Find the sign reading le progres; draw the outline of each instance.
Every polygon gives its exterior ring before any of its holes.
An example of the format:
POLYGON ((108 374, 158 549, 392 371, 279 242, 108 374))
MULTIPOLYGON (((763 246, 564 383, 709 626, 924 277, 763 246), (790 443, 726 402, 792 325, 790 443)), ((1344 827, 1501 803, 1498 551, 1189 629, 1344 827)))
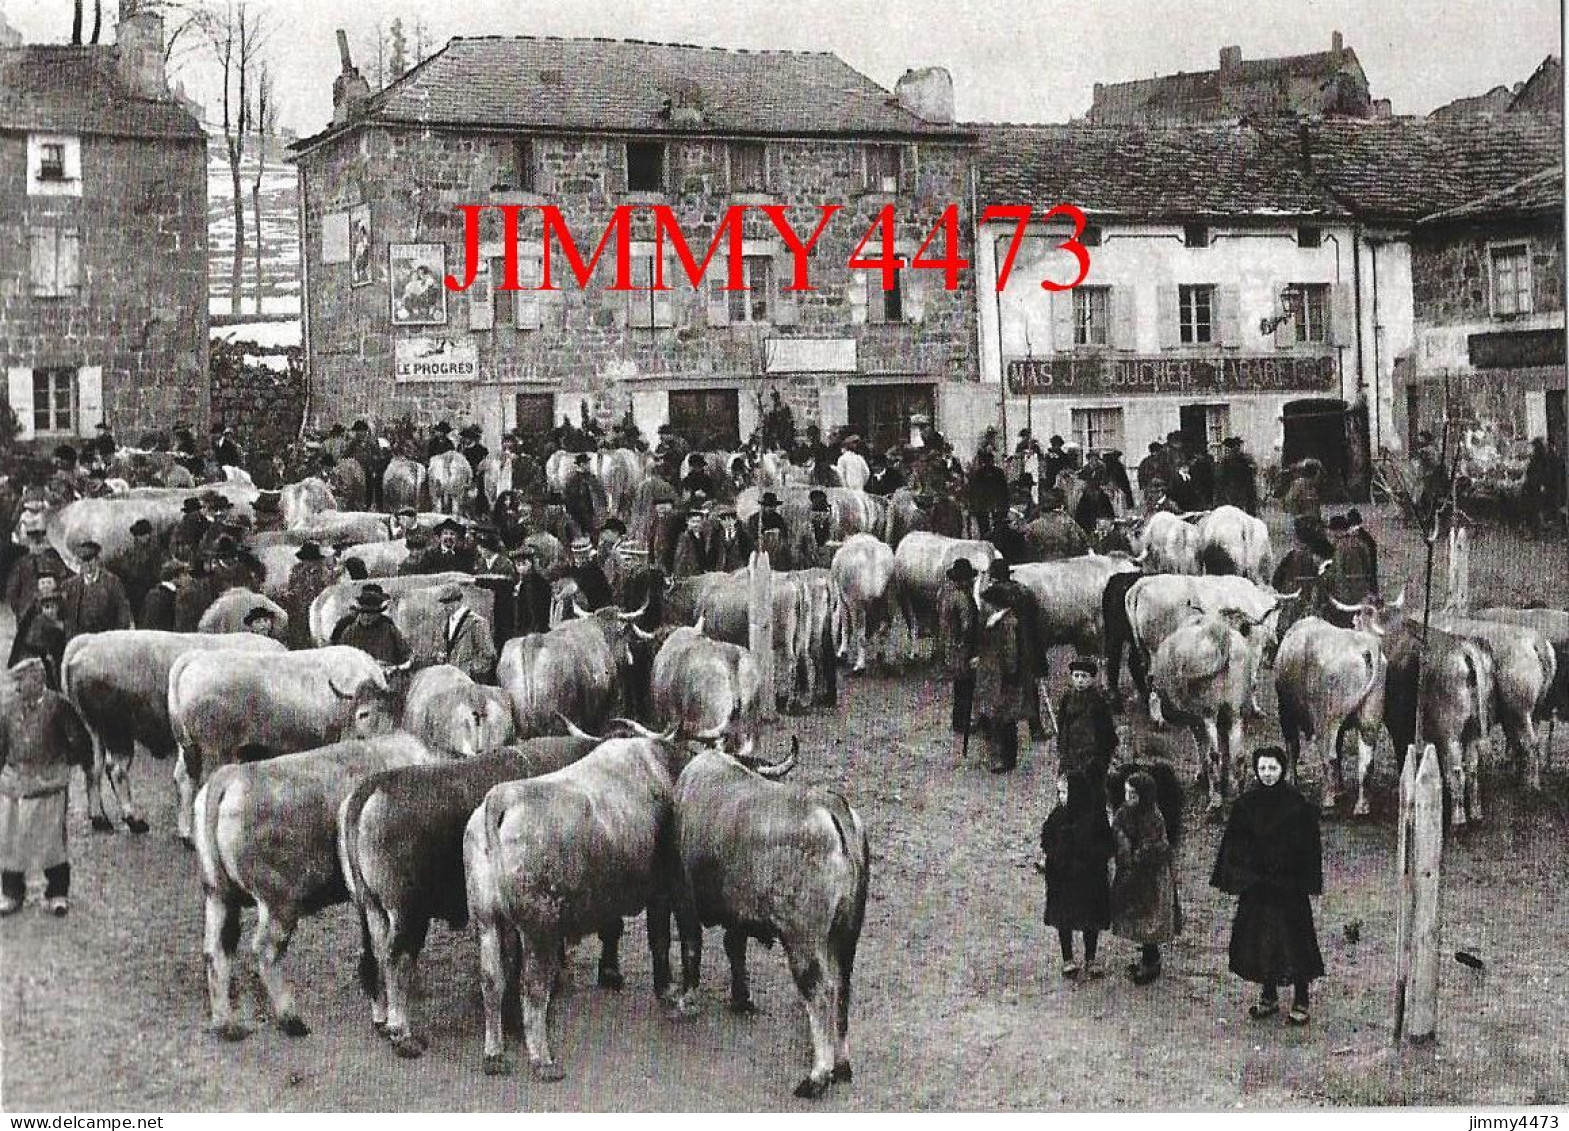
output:
POLYGON ((395 347, 395 379, 397 383, 420 382, 475 382, 478 378, 478 352, 476 343, 426 337, 396 338, 395 347))
POLYGON ((1062 357, 1009 360, 1007 367, 1008 391, 1015 395, 1156 395, 1202 393, 1275 392, 1322 392, 1336 389, 1336 361, 1330 356, 1304 357, 1235 357, 1213 358, 1162 357, 1062 357))

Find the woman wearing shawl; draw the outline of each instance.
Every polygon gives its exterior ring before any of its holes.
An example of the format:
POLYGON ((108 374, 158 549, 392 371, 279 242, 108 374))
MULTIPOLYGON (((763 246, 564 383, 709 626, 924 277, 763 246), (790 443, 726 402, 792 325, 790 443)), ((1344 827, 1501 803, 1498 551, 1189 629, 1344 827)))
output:
POLYGON ((1097 961, 1098 936, 1111 922, 1107 864, 1116 850, 1106 812, 1104 790, 1097 776, 1075 770, 1059 781, 1059 805, 1048 815, 1041 829, 1042 870, 1046 885, 1044 924, 1055 927, 1059 938, 1064 978, 1075 978, 1082 970, 1074 955, 1072 932, 1081 931, 1084 939, 1084 974, 1089 978, 1099 978, 1102 972, 1097 961))
POLYGON ((1250 1017, 1263 1020, 1279 1011, 1278 985, 1293 985, 1295 997, 1287 1020, 1301 1026, 1309 1021, 1309 983, 1325 973, 1308 896, 1322 894, 1322 855, 1318 809, 1282 778, 1286 756, 1278 746, 1255 749, 1252 760, 1257 784, 1234 803, 1218 854, 1210 884, 1239 898, 1229 946, 1230 970, 1245 980, 1262 985, 1260 1001, 1249 1009, 1250 1017))
POLYGON ((1161 972, 1160 945, 1180 935, 1183 925, 1173 856, 1166 818, 1162 812, 1155 778, 1142 770, 1131 774, 1124 784, 1124 801, 1113 821, 1117 867, 1112 889, 1112 932, 1141 946, 1140 961, 1130 964, 1126 971, 1137 986, 1153 982, 1161 972))

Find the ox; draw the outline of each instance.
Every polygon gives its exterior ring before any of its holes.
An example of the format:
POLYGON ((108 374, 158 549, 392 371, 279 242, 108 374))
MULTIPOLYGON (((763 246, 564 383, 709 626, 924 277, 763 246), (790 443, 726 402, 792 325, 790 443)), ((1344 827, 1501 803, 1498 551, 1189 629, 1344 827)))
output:
POLYGON ((1102 613, 1102 597, 1111 579, 1122 574, 1138 575, 1138 568, 1125 558, 1089 554, 1079 557, 1055 561, 1022 564, 1013 568, 1013 578, 1033 594, 1039 610, 1040 654, 1044 657, 1048 648, 1071 644, 1082 655, 1101 651, 1105 636, 1102 613))
POLYGON ((503 648, 497 666, 497 681, 510 698, 517 734, 527 738, 554 732, 563 714, 596 728, 612 715, 626 670, 632 661, 628 637, 647 635, 636 623, 644 608, 625 614, 611 605, 586 614, 572 602, 576 616, 547 631, 510 639, 503 648))
POLYGON ((846 450, 841 453, 834 466, 845 488, 849 490, 863 491, 871 475, 870 467, 864 457, 852 450, 846 450))
POLYGON ((357 558, 364 563, 369 576, 382 578, 399 576, 399 570, 409 558, 410 552, 406 538, 375 540, 347 546, 339 552, 339 559, 357 558))
MULTIPOLYGON (((826 569, 771 573, 776 703, 787 710, 808 709, 820 698, 831 704, 837 700, 837 671, 833 653, 831 583, 826 569)), ((700 617, 713 638, 743 647, 749 646, 750 606, 750 581, 747 569, 728 574, 702 575, 696 582, 695 616, 700 617)), ((671 594, 666 607, 685 602, 679 589, 671 594)))
POLYGON ((307 518, 321 513, 341 510, 339 502, 329 485, 319 477, 310 477, 298 482, 285 485, 280 490, 280 509, 285 527, 299 526, 307 518))
POLYGON ((310 749, 339 739, 361 714, 365 690, 387 691, 386 679, 377 661, 355 647, 331 647, 293 652, 191 652, 177 657, 169 671, 168 702, 171 730, 179 748, 174 775, 181 796, 176 826, 183 841, 191 843, 193 794, 206 766, 214 767, 310 749))
POLYGON ((1198 561, 1200 545, 1198 529, 1184 516, 1162 511, 1151 515, 1135 533, 1133 540, 1138 561, 1148 573, 1196 574, 1200 572, 1198 561))
POLYGON ((908 659, 915 659, 919 625, 934 623, 938 596, 950 568, 961 558, 968 559, 983 577, 999 553, 989 542, 957 539, 925 531, 914 531, 905 536, 894 551, 894 570, 891 584, 893 594, 909 632, 908 659))
POLYGON ((707 740, 722 739, 736 748, 757 742, 761 685, 758 667, 747 648, 707 638, 701 620, 696 628, 675 628, 655 657, 650 676, 652 712, 656 725, 676 728, 680 732, 707 740))
POLYGON ((1232 568, 1228 571, 1251 579, 1261 585, 1267 585, 1271 579, 1275 564, 1267 526, 1263 521, 1234 506, 1222 505, 1204 515, 1197 523, 1197 558, 1201 561, 1228 561, 1232 568))
MULTIPOLYGON (((1477 619, 1498 621, 1530 628, 1540 633, 1551 643, 1556 659, 1557 677, 1550 695, 1554 724, 1557 718, 1569 714, 1569 612, 1544 608, 1510 608, 1494 607, 1481 610, 1474 614, 1477 619)), ((1552 743, 1552 724, 1550 724, 1548 740, 1544 749, 1544 755, 1550 750, 1552 743)))
POLYGON ((852 535, 835 553, 830 569, 838 611, 835 628, 839 655, 850 658, 853 672, 863 672, 867 667, 868 634, 880 634, 891 628, 886 599, 894 568, 894 553, 888 544, 869 534, 852 535))
POLYGON ((247 631, 243 618, 256 607, 266 608, 274 617, 274 627, 271 635, 277 640, 286 640, 289 618, 285 610, 274 600, 243 587, 236 587, 225 591, 204 611, 198 623, 198 632, 212 634, 233 634, 247 631))
POLYGON ((382 503, 384 508, 393 513, 404 507, 420 508, 428 473, 423 463, 401 456, 395 456, 390 460, 382 474, 382 503))
POLYGON ((135 833, 145 833, 149 826, 134 803, 128 774, 137 741, 155 758, 168 758, 178 746, 171 728, 168 691, 170 670, 181 656, 193 652, 237 651, 274 654, 286 650, 280 642, 250 633, 223 636, 140 630, 118 630, 78 635, 66 645, 61 666, 62 690, 79 711, 93 738, 93 769, 87 776, 88 806, 94 830, 112 830, 103 802, 101 784, 106 775, 128 828, 135 833))
MULTIPOLYGON (((400 1057, 418 1057, 427 1043, 414 1033, 408 1013, 415 970, 432 919, 444 920, 454 931, 467 927, 469 912, 464 873, 463 846, 465 824, 494 786, 559 770, 585 756, 600 740, 581 736, 536 738, 463 761, 412 766, 378 772, 360 781, 344 800, 338 818, 340 867, 350 896, 360 911, 363 941, 360 969, 362 986, 372 999, 373 1028, 388 1038, 400 1057)), ((608 988, 621 989, 617 947, 622 927, 619 920, 603 931, 599 983, 608 988)))
MULTIPOLYGON (((1283 636, 1275 661, 1275 684, 1283 738, 1295 766, 1300 766, 1303 738, 1310 748, 1322 742, 1322 809, 1334 809, 1342 783, 1341 738, 1349 729, 1355 736, 1358 751, 1356 799, 1352 813, 1360 817, 1369 813, 1366 785, 1383 719, 1387 666, 1382 641, 1385 630, 1372 606, 1367 606, 1368 615, 1358 628, 1344 629, 1315 616, 1298 620, 1283 636)), ((1403 592, 1389 608, 1397 614, 1404 601, 1403 592)))
POLYGON ((850 1081, 848 1023, 853 968, 868 895, 870 854, 866 832, 857 814, 842 796, 829 790, 775 782, 794 765, 795 753, 782 766, 758 767, 719 751, 698 753, 680 773, 674 793, 674 836, 681 869, 675 897, 682 946, 683 991, 677 1007, 684 1015, 694 1012, 703 941, 701 927, 721 925, 731 968, 731 1010, 752 1013, 745 961, 748 938, 781 943, 810 1022, 812 1066, 794 1091, 801 1098, 819 1097, 832 1082, 850 1081))
POLYGON ((504 745, 514 737, 514 726, 509 698, 500 688, 478 684, 462 670, 449 664, 441 664, 418 671, 409 683, 403 710, 403 727, 434 751, 448 756, 469 758, 504 745))
POLYGON ((385 541, 392 537, 389 515, 372 511, 326 511, 307 515, 283 533, 302 540, 306 539, 334 545, 368 542, 385 541))
POLYGON ((428 487, 432 506, 435 510, 451 515, 457 515, 466 503, 473 485, 473 471, 468 459, 458 451, 448 451, 432 456, 428 462, 428 487))
POLYGON ((1255 649, 1248 639, 1260 622, 1232 609, 1221 613, 1190 613, 1191 619, 1166 637, 1155 654, 1150 669, 1149 713, 1156 724, 1164 727, 1168 712, 1189 724, 1200 755, 1202 780, 1207 786, 1210 812, 1220 809, 1229 791, 1231 767, 1243 758, 1243 711, 1252 693, 1255 649))
MULTIPOLYGON (((236 483, 222 483, 195 490, 160 488, 138 488, 114 497, 79 499, 57 509, 33 507, 31 521, 42 520, 50 542, 68 566, 74 569, 79 566, 73 549, 84 540, 94 540, 102 546, 101 560, 106 569, 115 570, 120 567, 134 540, 128 529, 139 519, 145 519, 153 526, 155 537, 164 537, 179 523, 185 499, 198 497, 210 490, 225 496, 233 506, 232 517, 236 520, 253 518, 252 506, 260 492, 256 488, 236 483)), ((23 520, 30 520, 24 510, 23 520)))
POLYGON ((308 1034, 280 965, 300 919, 348 899, 337 851, 337 820, 340 807, 356 783, 375 771, 435 760, 435 755, 407 733, 390 733, 390 722, 372 696, 362 698, 355 727, 380 733, 246 765, 229 765, 218 768, 196 797, 197 847, 205 904, 205 952, 211 1023, 222 1040, 239 1040, 248 1032, 235 1017, 232 998, 232 961, 239 939, 241 906, 254 901, 258 911, 253 948, 277 1025, 289 1037, 308 1034))

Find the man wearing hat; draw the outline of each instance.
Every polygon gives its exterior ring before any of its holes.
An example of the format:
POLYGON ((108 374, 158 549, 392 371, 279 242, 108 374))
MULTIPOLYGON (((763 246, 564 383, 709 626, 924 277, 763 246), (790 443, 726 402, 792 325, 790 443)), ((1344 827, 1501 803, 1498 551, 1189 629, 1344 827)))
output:
POLYGON ((1087 467, 1083 487, 1077 504, 1074 509, 1074 519, 1086 534, 1094 533, 1099 522, 1114 520, 1117 512, 1103 485, 1103 474, 1100 470, 1090 471, 1087 467))
POLYGON ((457 450, 465 457, 475 475, 478 475, 480 465, 489 455, 488 449, 481 443, 482 431, 478 425, 473 423, 463 426, 459 433, 460 440, 457 450))
POLYGON ((176 558, 164 562, 160 568, 158 583, 147 592, 138 611, 137 627, 144 630, 175 632, 176 618, 176 597, 178 588, 189 581, 190 569, 188 564, 176 558))
POLYGON ((477 576, 492 576, 514 581, 517 576, 516 566, 506 552, 498 529, 494 525, 484 524, 475 527, 474 536, 477 548, 475 553, 472 572, 477 576))
POLYGON ((107 422, 100 421, 95 427, 96 436, 90 443, 90 447, 106 464, 112 461, 118 449, 117 442, 107 422))
POLYGON ((673 579, 692 577, 709 571, 712 557, 708 532, 706 511, 694 505, 685 515, 685 528, 677 539, 671 573, 673 579))
POLYGON ((392 537, 394 540, 406 538, 409 532, 418 527, 418 513, 413 506, 403 506, 397 510, 393 516, 390 524, 392 537))
POLYGON ((446 518, 435 529, 435 544, 422 555, 416 572, 429 574, 453 571, 471 573, 475 572, 475 560, 473 551, 462 544, 463 527, 452 518, 446 518))
POLYGON ((1011 568, 1005 559, 996 559, 988 568, 989 591, 1007 595, 1009 608, 1020 625, 1021 641, 1020 669, 1024 674, 1021 696, 1032 741, 1038 743, 1046 741, 1047 736, 1042 719, 1038 681, 1047 677, 1047 657, 1040 649, 1042 617, 1034 592, 1013 578, 1011 568))
POLYGON ((1271 579, 1271 585, 1278 592, 1287 593, 1301 590, 1300 599, 1282 604, 1275 623, 1277 635, 1282 638, 1289 626, 1303 615, 1300 611, 1312 606, 1316 600, 1315 592, 1321 576, 1334 554, 1334 546, 1326 535, 1323 523, 1315 518, 1301 517, 1293 522, 1294 547, 1282 558, 1271 579))
POLYGON ((272 609, 267 606, 258 604, 250 609, 243 618, 243 625, 248 632, 258 635, 273 637, 276 626, 276 618, 272 609))
POLYGON ((1061 698, 1055 719, 1057 730, 1058 773, 1063 777, 1074 772, 1082 772, 1092 776, 1104 787, 1105 778, 1120 741, 1115 726, 1109 704, 1096 682, 1099 667, 1093 659, 1080 656, 1069 663, 1071 688, 1061 698))
MULTIPOLYGON (((1333 549, 1330 567, 1324 574, 1322 583, 1328 595, 1343 604, 1360 605, 1374 590, 1372 565, 1364 542, 1351 531, 1348 518, 1344 515, 1334 515, 1327 524, 1333 549)), ((1326 618, 1345 627, 1350 627, 1349 617, 1343 614, 1337 617, 1332 612, 1326 618)))
POLYGON ((1381 592, 1379 578, 1377 542, 1364 525, 1364 520, 1358 508, 1352 508, 1346 513, 1347 531, 1358 540, 1366 551, 1368 559, 1368 569, 1371 585, 1371 591, 1375 593, 1381 592))
POLYGON ((952 754, 955 766, 962 761, 967 739, 971 732, 975 685, 977 648, 979 625, 974 589, 978 575, 969 559, 960 558, 949 569, 938 596, 938 622, 937 655, 953 685, 951 720, 952 754))
POLYGON ((221 468, 230 466, 244 469, 244 453, 237 441, 232 427, 224 427, 215 439, 213 445, 213 461, 221 468))
POLYGON ((969 480, 967 499, 971 515, 976 527, 976 537, 983 540, 988 539, 995 527, 1005 518, 1010 488, 1003 470, 997 466, 994 455, 988 450, 978 452, 969 480))
POLYGON ((50 572, 38 575, 33 601, 18 621, 8 664, 12 668, 30 658, 37 658, 44 663, 46 685, 53 690, 59 690, 61 666, 67 639, 64 623, 59 578, 50 572))
POLYGON ((477 683, 493 683, 497 654, 491 628, 482 615, 469 608, 464 601, 461 587, 454 582, 441 588, 438 599, 447 615, 443 633, 443 662, 459 668, 477 683))
POLYGON ((192 564, 197 560, 199 549, 212 523, 205 513, 201 499, 193 495, 183 499, 181 516, 170 537, 169 550, 171 555, 192 564))
POLYGON ((577 603, 586 611, 592 611, 615 604, 615 597, 605 572, 593 553, 593 545, 586 536, 575 539, 570 546, 571 559, 573 563, 570 573, 578 588, 577 603))
POLYGON ((712 567, 717 571, 730 572, 749 566, 753 547, 751 536, 740 523, 735 507, 731 505, 723 505, 715 509, 714 515, 719 527, 719 534, 711 541, 712 567))
POLYGON ((837 531, 834 513, 826 489, 814 488, 809 493, 809 517, 813 533, 814 543, 818 553, 818 560, 813 564, 827 568, 828 560, 822 560, 825 556, 831 560, 831 551, 824 555, 825 548, 834 541, 837 531))
POLYGON ((984 591, 978 610, 979 629, 976 670, 975 706, 989 740, 989 768, 996 774, 1016 769, 1018 758, 1018 722, 1028 716, 1028 701, 1033 698, 1034 679, 1026 660, 1027 646, 1024 631, 1015 608, 1017 591, 1008 585, 994 583, 984 591))
POLYGON ((550 584, 539 571, 537 550, 525 544, 513 552, 519 576, 513 592, 512 636, 548 632, 552 592, 550 584))
POLYGON ((562 501, 567 513, 579 532, 593 537, 598 531, 598 516, 605 513, 608 508, 608 501, 604 487, 590 467, 591 458, 589 452, 579 452, 574 459, 574 467, 563 486, 562 501))
POLYGON ((889 457, 884 455, 874 455, 870 461, 871 473, 865 488, 868 493, 890 498, 897 490, 908 484, 903 473, 889 457))
POLYGON ((751 535, 756 550, 769 552, 771 568, 777 570, 787 570, 791 569, 788 531, 781 512, 781 501, 774 491, 765 490, 760 497, 758 513, 751 520, 751 535))
POLYGON ((208 570, 215 598, 231 588, 257 588, 260 582, 258 564, 253 557, 244 553, 241 544, 232 534, 225 530, 213 542, 208 570))
POLYGON ((252 504, 253 523, 252 534, 258 534, 278 531, 283 529, 283 517, 281 507, 281 495, 280 491, 261 490, 252 504))
POLYGON ((149 591, 158 584, 163 558, 152 524, 146 518, 139 518, 129 526, 133 544, 119 557, 116 571, 124 587, 127 599, 133 612, 140 610, 149 591))
POLYGON ((1254 461, 1243 451, 1244 443, 1240 437, 1230 436, 1223 441, 1224 452, 1215 470, 1215 501, 1217 505, 1232 505, 1256 516, 1259 510, 1256 467, 1254 461))
POLYGON ((313 647, 309 627, 309 611, 316 599, 334 580, 334 572, 320 545, 312 540, 307 540, 296 549, 294 556, 296 560, 288 579, 282 604, 289 617, 287 642, 290 648, 300 649, 313 647))
POLYGON ((427 444, 426 457, 427 461, 437 455, 454 450, 454 446, 450 438, 451 426, 447 421, 441 420, 432 428, 432 436, 427 444))
POLYGON ((65 576, 69 573, 61 556, 48 542, 45 527, 40 523, 27 526, 25 537, 25 552, 12 564, 5 597, 14 615, 19 618, 34 599, 38 577, 46 573, 59 577, 65 576))
POLYGON ((353 610, 335 625, 330 636, 330 644, 358 647, 392 671, 407 671, 412 665, 412 653, 404 635, 386 613, 390 601, 382 586, 372 583, 364 585, 358 596, 353 610))
POLYGON ((77 544, 75 552, 82 565, 79 573, 67 581, 62 588, 62 605, 68 640, 84 633, 126 629, 132 626, 131 612, 124 588, 118 578, 104 568, 100 558, 102 547, 98 542, 88 539, 77 544))
POLYGON ((715 495, 715 484, 703 453, 695 452, 688 455, 684 467, 684 472, 679 485, 682 496, 689 502, 699 495, 706 499, 715 495))

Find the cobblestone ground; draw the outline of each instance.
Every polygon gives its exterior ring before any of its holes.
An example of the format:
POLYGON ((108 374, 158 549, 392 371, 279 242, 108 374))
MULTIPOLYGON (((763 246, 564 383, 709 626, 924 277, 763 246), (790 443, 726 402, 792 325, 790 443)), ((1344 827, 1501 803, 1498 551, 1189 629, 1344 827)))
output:
MULTIPOLYGON (((1541 798, 1518 792, 1510 767, 1489 766, 1487 824, 1445 848, 1440 1040, 1422 1050, 1390 1049, 1394 885, 1393 768, 1384 750, 1375 768, 1374 817, 1326 824, 1326 895, 1314 905, 1330 976, 1316 988, 1313 1023, 1304 1031, 1246 1019, 1250 995, 1225 969, 1231 904, 1206 886, 1219 834, 1192 804, 1180 858, 1187 932, 1168 952, 1164 977, 1142 989, 1116 975, 1134 948, 1113 938, 1103 948, 1112 977, 1078 986, 1058 977, 1055 941, 1041 924, 1042 890, 1029 864, 1053 784, 1041 750, 1026 751, 1018 773, 995 778, 976 759, 956 770, 948 760, 945 689, 922 670, 847 681, 840 712, 783 720, 770 737, 801 736, 800 779, 841 787, 867 821, 873 846, 871 899, 856 975, 851 1037, 856 1080, 820 1101, 825 1109, 1215 1109, 1397 1104, 1493 1106, 1569 1101, 1569 915, 1569 760, 1562 728, 1541 798), (1462 948, 1484 959, 1479 971, 1452 960, 1462 948)), ((703 1018, 682 1027, 666 1021, 651 997, 640 921, 624 943, 628 988, 617 996, 593 987, 594 943, 579 946, 557 1021, 567 1080, 552 1085, 480 1074, 480 1010, 473 938, 435 927, 422 966, 418 1016, 432 1044, 422 1061, 400 1061, 372 1033, 354 973, 359 931, 347 908, 333 908, 302 925, 287 960, 312 1036, 292 1040, 263 1025, 244 1044, 223 1045, 207 1032, 196 861, 174 839, 170 766, 140 758, 132 775, 155 825, 148 837, 90 835, 78 786, 70 815, 76 901, 68 920, 49 921, 34 908, 0 925, 0 1033, 5 1107, 12 1110, 797 1110, 789 1092, 807 1063, 806 1024, 779 952, 753 951, 758 1017, 739 1021, 725 1012, 722 948, 709 936, 703 1018)), ((1471 586, 1478 601, 1564 600, 1564 545, 1479 539, 1471 586)), ((1191 744, 1138 720, 1134 746, 1194 770, 1191 744)), ((1381 529, 1387 571, 1414 578, 1418 546, 1398 529, 1381 529)), ((1250 730, 1248 742, 1278 736, 1270 722, 1250 730)))

